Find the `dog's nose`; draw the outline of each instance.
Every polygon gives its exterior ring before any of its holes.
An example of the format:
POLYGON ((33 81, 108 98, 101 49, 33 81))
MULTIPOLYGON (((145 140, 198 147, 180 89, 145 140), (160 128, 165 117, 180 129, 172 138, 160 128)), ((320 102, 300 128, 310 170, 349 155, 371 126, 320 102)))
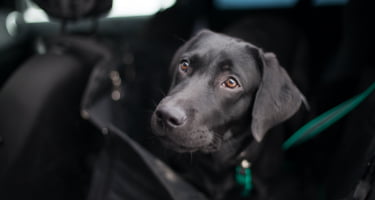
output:
POLYGON ((174 128, 180 127, 184 125, 187 118, 185 113, 182 109, 173 107, 168 107, 164 106, 156 110, 156 115, 158 122, 164 125, 174 128))

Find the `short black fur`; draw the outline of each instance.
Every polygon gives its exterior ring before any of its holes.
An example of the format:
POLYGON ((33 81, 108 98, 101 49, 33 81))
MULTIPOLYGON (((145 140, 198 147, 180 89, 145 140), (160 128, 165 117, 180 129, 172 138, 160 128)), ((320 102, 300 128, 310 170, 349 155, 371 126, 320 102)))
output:
MULTIPOLYGON (((275 194, 270 193, 271 184, 267 181, 280 176, 277 167, 281 165, 282 155, 281 150, 282 136, 275 134, 268 136, 263 140, 270 129, 294 115, 305 100, 304 97, 291 80, 286 72, 279 64, 276 57, 273 53, 265 53, 259 48, 243 40, 204 30, 183 45, 176 53, 171 63, 170 72, 172 76, 172 82, 167 96, 161 100, 152 117, 151 123, 153 131, 160 139, 165 146, 179 154, 179 159, 174 159, 170 164, 187 179, 212 199, 228 199, 240 194, 239 189, 234 180, 234 168, 244 158, 254 163, 254 190, 252 194, 252 199, 265 199, 274 198, 275 194), (186 160, 180 159, 187 156, 186 160)), ((291 195, 280 195, 281 199, 290 199, 291 195)))

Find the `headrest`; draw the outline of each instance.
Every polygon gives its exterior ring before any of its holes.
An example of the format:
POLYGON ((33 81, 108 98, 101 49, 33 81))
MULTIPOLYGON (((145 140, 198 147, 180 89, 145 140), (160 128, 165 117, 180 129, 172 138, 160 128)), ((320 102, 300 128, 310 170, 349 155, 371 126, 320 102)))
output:
POLYGON ((75 20, 84 18, 97 17, 108 12, 112 6, 112 0, 33 0, 37 5, 47 12, 49 16, 65 20, 75 20))

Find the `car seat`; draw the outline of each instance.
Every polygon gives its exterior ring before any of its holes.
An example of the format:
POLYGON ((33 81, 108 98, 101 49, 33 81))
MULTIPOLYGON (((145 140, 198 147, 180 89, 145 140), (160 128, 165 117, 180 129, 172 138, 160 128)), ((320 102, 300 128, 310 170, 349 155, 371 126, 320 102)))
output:
MULTIPOLYGON (((348 199, 365 200, 375 199, 374 186, 374 167, 375 139, 374 135, 375 131, 375 93, 373 92, 363 103, 346 117, 335 125, 337 129, 330 132, 332 138, 321 138, 330 142, 328 144, 333 151, 333 157, 328 157, 331 161, 329 166, 325 169, 327 173, 326 186, 327 199, 348 199)), ((374 36, 374 30, 370 28, 374 18, 370 1, 366 0, 351 0, 345 8, 343 18, 344 27, 343 32, 343 39, 333 65, 326 72, 327 77, 326 84, 330 86, 331 90, 336 92, 326 96, 323 100, 330 103, 330 99, 334 99, 335 95, 340 96, 348 95, 353 96, 363 91, 375 81, 375 65, 372 56, 372 49, 375 43, 374 36)))
MULTIPOLYGON (((91 70, 94 66, 111 60, 111 54, 108 48, 93 37, 63 33, 59 36, 46 40, 47 52, 42 54, 33 56, 17 69, 4 85, 0 92, 0 199, 81 199, 85 198, 89 173, 86 167, 87 156, 89 152, 92 138, 87 133, 91 126, 80 117, 80 100, 91 70)), ((109 11, 113 2, 109 0, 91 0, 87 1, 67 0, 54 1, 44 0, 34 0, 37 4, 47 12, 49 16, 61 19, 64 25, 69 22, 84 19, 95 19, 109 11)))

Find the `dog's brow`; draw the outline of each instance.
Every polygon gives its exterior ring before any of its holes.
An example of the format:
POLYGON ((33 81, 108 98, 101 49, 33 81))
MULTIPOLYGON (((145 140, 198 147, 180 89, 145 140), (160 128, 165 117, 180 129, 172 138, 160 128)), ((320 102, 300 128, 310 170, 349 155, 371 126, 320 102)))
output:
POLYGON ((222 70, 230 70, 231 69, 231 65, 225 64, 223 65, 222 66, 222 70))
POLYGON ((218 64, 218 66, 222 69, 220 70, 228 71, 226 70, 231 70, 233 66, 233 62, 229 59, 227 59, 220 61, 218 64))
POLYGON ((200 55, 196 53, 190 53, 192 52, 184 54, 180 57, 180 60, 188 60, 190 62, 190 66, 196 70, 199 68, 201 68, 201 65, 203 65, 202 60, 205 60, 200 55))

